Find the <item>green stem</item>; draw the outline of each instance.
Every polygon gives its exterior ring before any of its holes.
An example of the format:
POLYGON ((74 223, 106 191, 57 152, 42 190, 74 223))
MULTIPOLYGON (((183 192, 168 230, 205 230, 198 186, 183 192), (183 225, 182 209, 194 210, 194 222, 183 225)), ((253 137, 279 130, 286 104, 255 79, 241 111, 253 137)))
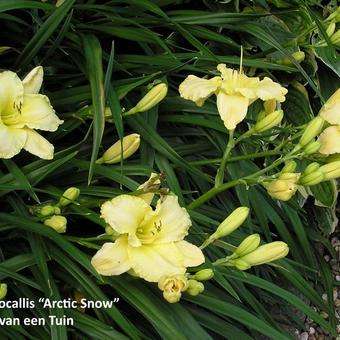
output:
POLYGON ((222 161, 220 167, 217 172, 215 180, 215 186, 216 188, 222 185, 224 180, 224 175, 225 169, 229 155, 235 144, 234 137, 234 129, 230 130, 229 131, 229 137, 227 146, 223 155, 222 161))

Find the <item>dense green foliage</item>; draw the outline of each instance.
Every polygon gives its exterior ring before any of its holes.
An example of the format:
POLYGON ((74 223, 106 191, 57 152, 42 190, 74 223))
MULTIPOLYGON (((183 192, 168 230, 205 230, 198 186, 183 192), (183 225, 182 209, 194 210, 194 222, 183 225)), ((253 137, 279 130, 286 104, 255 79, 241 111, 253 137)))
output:
MULTIPOLYGON (((32 327, 0 327, 0 338, 68 339, 119 339, 162 338, 166 339, 259 338, 262 334, 274 339, 290 339, 282 324, 289 324, 301 331, 304 326, 296 310, 308 316, 329 332, 334 332, 336 322, 332 296, 334 283, 330 271, 319 252, 320 245, 333 252, 328 237, 334 228, 337 191, 333 181, 318 185, 307 198, 299 194, 286 203, 273 200, 262 187, 241 185, 214 194, 190 209, 193 225, 190 236, 191 242, 199 245, 233 209, 241 205, 251 207, 251 213, 245 225, 227 239, 234 245, 251 232, 258 232, 266 242, 280 239, 289 244, 291 254, 275 266, 261 266, 243 273, 234 269, 219 269, 214 278, 206 284, 205 292, 197 297, 184 296, 179 304, 170 305, 163 300, 157 287, 125 274, 119 277, 101 278, 90 265, 90 258, 103 242, 95 238, 104 232, 104 223, 99 216, 99 206, 106 199, 121 193, 134 191, 153 171, 165 173, 164 185, 177 195, 182 206, 189 206, 214 186, 214 177, 229 137, 212 101, 200 108, 178 96, 178 86, 189 73, 203 76, 212 72, 219 62, 239 68, 241 44, 244 52, 243 65, 247 73, 267 75, 290 90, 282 107, 285 113, 284 124, 278 129, 288 142, 293 128, 304 124, 316 114, 324 102, 339 86, 340 68, 336 48, 327 35, 324 20, 335 8, 336 0, 323 5, 320 1, 215 1, 127 0, 117 1, 66 0, 60 8, 48 2, 21 0, 1 0, 0 61, 2 69, 9 69, 23 76, 36 65, 43 65, 45 74, 42 92, 48 95, 53 106, 64 123, 56 132, 45 135, 54 144, 56 153, 52 161, 39 160, 25 152, 0 164, 0 281, 8 284, 8 299, 48 297, 55 300, 75 297, 75 291, 90 300, 110 300, 118 296, 121 301, 112 308, 82 311, 69 309, 34 309, 20 310, 0 309, 0 316, 23 315, 41 317, 66 315, 75 318, 75 327, 58 326, 32 327), (31 215, 31 206, 59 199, 61 193, 72 185, 82 190, 79 200, 65 209, 68 225, 67 234, 59 234, 40 223, 40 218, 31 215), (132 132, 140 133, 142 140, 140 151, 121 165, 96 165, 95 161, 103 151, 121 137, 132 132), (124 108, 129 109, 145 94, 147 85, 155 80, 167 81, 170 93, 160 105, 144 113, 124 117, 124 108), (112 110, 114 123, 104 120, 103 101, 112 110), (305 59, 300 64, 290 54, 300 50, 305 51, 305 59), (327 303, 319 297, 325 292, 330 296, 327 303), (330 316, 325 320, 320 315, 322 310, 330 316)), ((227 164, 226 176, 229 182, 262 168, 280 155, 274 138, 278 131, 274 129, 264 137, 252 136, 237 146, 227 164)), ((206 249, 207 260, 212 261, 226 253, 227 244, 216 241, 216 247, 206 249)), ((236 134, 245 131, 259 110, 255 102, 236 134)))

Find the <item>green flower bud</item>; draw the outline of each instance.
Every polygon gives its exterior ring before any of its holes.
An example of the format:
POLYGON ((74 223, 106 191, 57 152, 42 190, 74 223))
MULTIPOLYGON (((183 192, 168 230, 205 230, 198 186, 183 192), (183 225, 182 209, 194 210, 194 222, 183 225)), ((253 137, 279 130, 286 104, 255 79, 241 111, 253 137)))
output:
POLYGON ((139 112, 143 112, 148 110, 154 107, 155 106, 165 98, 168 89, 166 84, 164 83, 160 83, 153 87, 136 105, 136 106, 131 109, 126 113, 127 115, 132 114, 139 112))
POLYGON ((48 216, 54 214, 54 210, 55 210, 54 206, 50 205, 46 205, 42 207, 41 207, 40 211, 40 215, 43 216, 48 216))
POLYGON ((74 187, 70 187, 64 192, 58 203, 59 206, 63 207, 68 205, 74 201, 79 197, 80 191, 78 188, 74 187))
POLYGON ((61 213, 61 209, 57 206, 55 206, 54 209, 54 214, 56 215, 60 215, 61 213))
POLYGON ((232 212, 218 227, 216 231, 209 237, 209 240, 212 241, 226 236, 230 234, 243 224, 244 220, 245 221, 249 214, 249 208, 245 207, 239 207, 232 212))
POLYGON ((7 284, 3 283, 1 283, 0 286, 0 300, 1 300, 6 296, 7 292, 7 284))
MULTIPOLYGON (((291 56, 296 62, 301 63, 305 58, 305 53, 302 51, 299 51, 292 53, 291 56)), ((277 60, 277 63, 281 65, 284 65, 289 66, 293 65, 293 62, 288 57, 284 57, 284 58, 277 60)))
POLYGON ((259 234, 252 234, 244 239, 234 252, 234 253, 237 257, 241 257, 250 253, 256 249, 259 246, 260 242, 260 238, 259 234))
POLYGON ((321 146, 321 143, 317 141, 313 141, 304 147, 303 152, 307 155, 309 155, 314 154, 318 152, 321 146))
POLYGON ((283 168, 282 167, 281 173, 293 173, 295 171, 297 164, 295 161, 291 160, 287 162, 283 168))
POLYGON ((304 169, 303 176, 305 176, 315 172, 320 168, 320 164, 316 162, 312 162, 314 163, 311 163, 304 169))
POLYGON ((335 31, 336 26, 335 22, 331 22, 328 26, 326 30, 326 32, 329 38, 330 37, 331 37, 335 31))
POLYGON ((105 151, 102 157, 95 162, 98 164, 104 163, 109 164, 119 163, 121 160, 121 145, 123 150, 122 152, 124 160, 134 154, 138 149, 140 145, 140 134, 131 134, 124 137, 122 143, 118 141, 112 145, 109 149, 105 151))
POLYGON ((333 44, 339 46, 340 44, 340 30, 337 30, 330 38, 330 39, 332 43, 333 44))
POLYGON ((307 175, 302 176, 299 181, 299 184, 305 186, 310 186, 318 184, 324 180, 324 176, 322 172, 318 171, 314 171, 316 172, 310 173, 307 175))
POLYGON ((214 275, 214 271, 211 269, 204 269, 195 273, 195 276, 194 274, 193 279, 200 281, 210 280, 214 275))
POLYGON ((334 162, 328 163, 320 167, 319 170, 324 176, 324 181, 330 180, 331 179, 335 179, 339 177, 340 177, 340 161, 336 161, 334 162))
POLYGON ((276 126, 279 125, 283 118, 283 111, 281 110, 277 110, 267 115, 262 119, 257 122, 254 127, 254 130, 259 133, 259 132, 263 132, 276 126))
POLYGON ((321 131, 324 124, 324 120, 322 117, 318 116, 309 122, 299 142, 299 146, 303 147, 310 143, 321 131))
POLYGON ((63 233, 66 232, 67 220, 64 216, 57 215, 53 215, 53 216, 45 220, 44 223, 47 226, 52 228, 59 233, 63 233))
POLYGON ((192 296, 196 296, 203 292, 204 291, 204 287, 203 283, 199 282, 195 280, 188 280, 188 287, 186 290, 187 293, 192 296))
POLYGON ((252 252, 235 260, 234 264, 237 268, 241 270, 246 270, 240 268, 246 268, 247 265, 254 266, 262 264, 267 263, 280 259, 284 257, 288 254, 289 250, 288 245, 281 241, 276 241, 261 246, 252 252))

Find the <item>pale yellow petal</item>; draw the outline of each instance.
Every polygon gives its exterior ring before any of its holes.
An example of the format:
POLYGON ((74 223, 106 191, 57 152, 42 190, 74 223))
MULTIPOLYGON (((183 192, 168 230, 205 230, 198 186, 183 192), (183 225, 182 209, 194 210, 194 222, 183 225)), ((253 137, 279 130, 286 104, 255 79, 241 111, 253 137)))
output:
POLYGON ((335 124, 340 125, 340 89, 338 89, 327 101, 320 110, 319 115, 324 119, 331 124, 335 124))
POLYGON ((189 215, 185 208, 181 207, 178 202, 178 197, 174 195, 168 195, 162 203, 160 199, 157 203, 156 212, 156 216, 152 219, 149 220, 149 223, 159 226, 159 231, 157 236, 154 241, 156 243, 166 243, 176 241, 181 241, 188 234, 188 230, 192 223, 189 215))
POLYGON ((25 77, 22 82, 24 87, 24 93, 27 94, 38 94, 40 90, 42 84, 43 78, 43 69, 41 66, 37 66, 28 73, 25 77))
POLYGON ((242 96, 236 95, 228 95, 220 91, 217 96, 217 105, 218 111, 223 121, 225 126, 228 130, 232 130, 236 128, 237 124, 241 122, 246 116, 248 108, 249 103, 249 99, 242 96))
POLYGON ((193 267, 198 266, 206 261, 203 254, 200 248, 184 240, 183 241, 177 242, 175 244, 182 254, 184 259, 184 266, 187 267, 193 267))
POLYGON ((21 111, 21 123, 28 127, 32 129, 38 129, 48 131, 56 131, 59 125, 64 122, 58 118, 54 110, 49 101, 48 97, 40 94, 24 94, 24 100, 23 105, 21 111))
POLYGON ((23 85, 20 79, 17 74, 11 71, 5 71, 0 73, 0 108, 1 116, 13 113, 18 111, 21 107, 23 102, 23 98, 24 90, 23 85))
POLYGON ((331 154, 340 153, 340 125, 336 125, 338 126, 331 126, 325 129, 320 135, 318 141, 321 145, 319 151, 319 153, 324 154, 331 154))
POLYGON ((92 257, 91 263, 98 273, 102 275, 107 276, 119 275, 127 271, 131 268, 127 250, 128 247, 127 238, 126 236, 121 236, 113 243, 109 242, 104 244, 100 250, 92 257))
POLYGON ((0 121, 0 158, 3 158, 7 159, 11 158, 19 153, 22 149, 26 143, 27 135, 26 131, 5 126, 0 121))
POLYGON ((24 146, 24 149, 32 154, 44 159, 48 160, 53 159, 54 153, 54 148, 52 144, 50 143, 43 137, 39 134, 33 130, 29 129, 26 128, 25 130, 27 134, 27 138, 26 142, 24 146))
POLYGON ((141 198, 129 195, 119 195, 111 200, 104 203, 101 207, 101 217, 117 232, 121 234, 129 234, 129 243, 139 247, 140 243, 135 236, 137 227, 141 224, 146 214, 152 212, 152 208, 141 198))
POLYGON ((185 99, 190 100, 196 103, 196 105, 201 106, 203 105, 206 99, 214 93, 215 93, 219 86, 221 81, 221 77, 215 77, 211 79, 204 79, 193 75, 190 75, 180 84, 179 89, 180 96, 185 99))
POLYGON ((132 269, 134 270, 137 275, 149 282, 158 282, 162 276, 169 276, 181 274, 184 274, 186 270, 183 261, 183 256, 176 246, 172 242, 167 244, 156 244, 144 245, 140 247, 128 247, 128 253, 132 269))
POLYGON ((265 77, 264 79, 260 81, 256 89, 256 91, 257 97, 265 101, 271 99, 275 99, 279 102, 281 102, 285 101, 285 95, 287 94, 288 90, 280 85, 281 84, 272 81, 272 79, 265 77))

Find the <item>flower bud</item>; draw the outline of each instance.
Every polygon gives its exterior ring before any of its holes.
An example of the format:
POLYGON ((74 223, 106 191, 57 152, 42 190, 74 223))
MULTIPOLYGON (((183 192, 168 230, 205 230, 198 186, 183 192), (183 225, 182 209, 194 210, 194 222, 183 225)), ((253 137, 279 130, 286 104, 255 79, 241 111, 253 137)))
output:
POLYGON ((237 257, 241 257, 253 251, 259 246, 260 242, 260 238, 259 234, 252 234, 244 239, 234 252, 234 253, 237 257))
POLYGON ((340 109, 340 88, 333 93, 333 94, 326 102, 322 107, 320 111, 319 112, 319 116, 321 117, 329 123, 332 124, 337 125, 335 124, 340 125, 340 117, 339 113, 340 109))
POLYGON ((51 205, 46 205, 42 207, 41 206, 40 212, 39 212, 41 216, 48 216, 54 214, 55 207, 51 205))
POLYGON ((122 152, 124 160, 134 154, 138 149, 140 145, 140 134, 131 134, 124 137, 122 141, 122 146, 120 140, 113 144, 109 149, 105 151, 102 157, 95 162, 98 164, 104 163, 109 164, 119 163, 121 160, 121 145, 123 150, 122 152))
POLYGON ((320 183, 324 180, 324 176, 322 172, 318 171, 315 171, 315 172, 304 175, 300 178, 299 183, 301 185, 306 186, 310 186, 315 185, 320 183))
POLYGON ((316 162, 314 162, 310 163, 304 170, 303 175, 304 176, 311 174, 315 172, 320 168, 320 164, 316 162))
POLYGON ((331 126, 325 129, 320 135, 318 141, 319 142, 321 146, 320 145, 319 153, 324 154, 329 154, 340 153, 340 125, 334 125, 336 126, 331 126))
POLYGON ((310 155, 314 154, 318 152, 321 146, 321 143, 317 141, 312 141, 314 142, 311 142, 304 147, 303 151, 305 155, 310 155))
POLYGON ((334 12, 329 15, 329 17, 324 21, 335 21, 335 23, 340 22, 340 7, 337 7, 337 8, 334 12))
POLYGON ((283 201, 287 201, 294 195, 297 190, 297 184, 300 174, 298 173, 284 173, 279 176, 278 179, 274 180, 268 184, 264 184, 265 188, 266 188, 269 195, 274 198, 283 201))
MULTIPOLYGON (((293 53, 292 52, 291 56, 296 62, 301 63, 305 58, 305 53, 302 51, 297 51, 293 53)), ((292 61, 288 57, 284 57, 284 58, 277 60, 277 63, 281 65, 284 65, 289 66, 293 65, 292 61)))
POLYGON ((1 283, 0 286, 0 300, 1 300, 6 296, 7 292, 7 284, 3 283, 1 283))
POLYGON ((193 296, 197 296, 198 295, 204 291, 204 287, 203 283, 199 282, 195 280, 189 280, 188 283, 188 287, 186 291, 189 295, 193 296))
POLYGON ((155 106, 164 99, 167 93, 167 85, 164 83, 160 83, 153 87, 136 105, 136 106, 131 109, 126 113, 127 115, 132 114, 139 112, 143 112, 148 110, 155 106))
POLYGON ((193 279, 200 281, 210 280, 214 275, 214 271, 213 270, 208 268, 209 269, 203 269, 195 273, 195 276, 194 274, 193 279))
POLYGON ((283 111, 281 110, 277 110, 265 116, 264 118, 260 120, 255 124, 254 129, 257 132, 263 132, 276 126, 280 124, 280 123, 283 118, 283 111))
POLYGON ((244 220, 245 221, 249 214, 249 208, 247 207, 239 207, 232 212, 218 227, 216 231, 209 237, 210 241, 216 240, 216 239, 224 237, 230 234, 243 224, 244 220))
POLYGON ((324 160, 328 163, 336 161, 340 161, 340 153, 336 153, 338 154, 333 154, 329 156, 324 160))
POLYGON ((47 226, 52 228, 59 233, 63 233, 66 232, 67 220, 64 216, 57 215, 53 215, 53 216, 45 220, 44 223, 47 226))
POLYGON ((309 122, 309 123, 306 127, 304 132, 301 138, 300 137, 299 145, 302 147, 306 146, 309 143, 320 133, 324 124, 324 120, 322 117, 318 116, 309 122))
POLYGON ((284 257, 288 254, 289 250, 288 245, 281 241, 276 241, 261 246, 252 252, 235 260, 234 263, 237 268, 241 270, 246 270, 240 267, 246 267, 246 265, 253 266, 271 262, 280 259, 284 257))
POLYGON ((330 37, 331 37, 335 31, 336 26, 335 22, 331 22, 328 26, 326 30, 326 32, 329 38, 330 37))
POLYGON ((324 179, 325 181, 328 180, 335 179, 339 177, 340 177, 340 161, 336 161, 334 162, 328 163, 320 167, 319 170, 324 175, 324 179))
POLYGON ((64 207, 68 205, 77 199, 80 193, 80 191, 78 188, 74 187, 70 187, 64 192, 58 203, 59 206, 64 207))
POLYGON ((340 44, 340 30, 337 30, 330 38, 330 40, 332 43, 333 44, 339 46, 340 44))
POLYGON ((239 258, 233 261, 235 267, 240 270, 246 270, 251 268, 251 265, 250 265, 246 262, 239 258))
POLYGON ((58 206, 54 206, 54 214, 56 215, 60 215, 61 214, 61 210, 58 206))
POLYGON ((295 161, 291 160, 287 162, 283 168, 282 167, 281 173, 291 173, 296 169, 297 163, 295 161))

